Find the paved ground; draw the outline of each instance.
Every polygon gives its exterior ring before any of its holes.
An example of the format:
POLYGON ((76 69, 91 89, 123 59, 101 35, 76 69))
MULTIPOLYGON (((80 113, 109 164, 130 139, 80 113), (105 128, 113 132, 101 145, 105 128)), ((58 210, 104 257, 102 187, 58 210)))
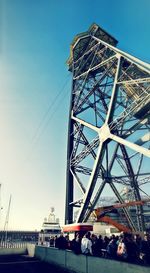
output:
POLYGON ((0 273, 68 273, 68 271, 58 267, 57 266, 48 264, 49 263, 42 262, 34 258, 31 258, 27 256, 4 256, 6 257, 0 256, 0 273))

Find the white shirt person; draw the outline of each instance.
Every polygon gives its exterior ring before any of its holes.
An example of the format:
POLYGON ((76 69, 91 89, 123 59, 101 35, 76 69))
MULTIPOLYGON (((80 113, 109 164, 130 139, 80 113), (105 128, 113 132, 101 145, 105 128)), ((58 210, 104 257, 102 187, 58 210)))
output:
POLYGON ((92 255, 92 241, 88 238, 90 238, 90 233, 89 232, 85 234, 81 241, 81 250, 82 254, 87 254, 85 255, 89 254, 92 255))

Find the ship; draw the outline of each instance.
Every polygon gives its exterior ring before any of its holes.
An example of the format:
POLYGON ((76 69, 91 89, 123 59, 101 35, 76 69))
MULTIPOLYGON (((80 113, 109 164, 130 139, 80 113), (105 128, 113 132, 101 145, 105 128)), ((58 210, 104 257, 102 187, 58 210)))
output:
POLYGON ((42 228, 39 233, 39 240, 38 240, 40 245, 43 245, 54 246, 55 239, 60 235, 62 231, 59 222, 59 218, 56 218, 54 211, 55 211, 54 207, 51 207, 49 216, 47 217, 49 218, 44 218, 44 221, 42 225, 42 228))

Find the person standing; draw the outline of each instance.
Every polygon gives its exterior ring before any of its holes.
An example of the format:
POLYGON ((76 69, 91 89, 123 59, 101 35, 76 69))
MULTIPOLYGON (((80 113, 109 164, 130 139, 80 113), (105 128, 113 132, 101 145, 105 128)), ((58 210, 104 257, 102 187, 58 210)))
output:
POLYGON ((76 254, 81 254, 81 238, 79 233, 78 232, 75 236, 75 237, 71 242, 71 250, 76 254))
POLYGON ((91 236, 90 232, 87 232, 84 236, 81 241, 81 250, 82 254, 89 255, 93 255, 92 250, 92 241, 90 239, 90 234, 91 236))

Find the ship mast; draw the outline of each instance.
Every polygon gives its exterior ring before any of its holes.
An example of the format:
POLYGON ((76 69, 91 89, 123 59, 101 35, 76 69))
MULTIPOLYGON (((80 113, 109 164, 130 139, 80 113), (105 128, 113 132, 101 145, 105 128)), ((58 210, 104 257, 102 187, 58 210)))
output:
POLYGON ((5 221, 4 228, 5 237, 5 241, 7 241, 7 234, 8 228, 9 218, 10 210, 11 200, 11 196, 10 194, 9 205, 8 203, 8 208, 5 221))
POLYGON ((1 223, 1 212, 2 208, 1 201, 1 186, 2 184, 0 182, 0 225, 1 223))

